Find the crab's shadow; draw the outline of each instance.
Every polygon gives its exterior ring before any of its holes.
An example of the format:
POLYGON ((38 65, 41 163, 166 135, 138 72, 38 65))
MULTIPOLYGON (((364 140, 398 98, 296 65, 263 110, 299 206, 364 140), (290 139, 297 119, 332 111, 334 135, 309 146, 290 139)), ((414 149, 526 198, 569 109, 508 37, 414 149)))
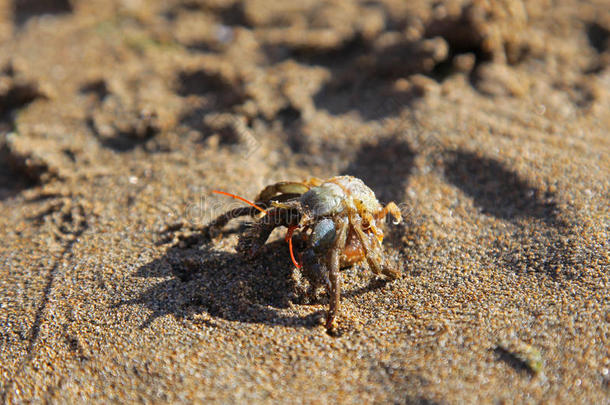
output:
POLYGON ((480 209, 482 214, 491 216, 514 224, 517 228, 507 237, 498 238, 494 243, 494 257, 503 261, 506 267, 518 272, 529 269, 549 276, 554 279, 561 278, 572 279, 581 277, 583 272, 579 257, 578 246, 574 243, 576 224, 560 210, 558 203, 559 197, 553 192, 537 188, 526 179, 497 160, 464 150, 459 150, 449 153, 444 171, 446 179, 472 198, 474 205, 480 209))
POLYGON ((496 160, 480 156, 470 152, 459 150, 449 155, 448 164, 445 168, 445 175, 448 181, 460 188, 467 194, 473 198, 474 204, 480 208, 483 213, 508 221, 517 222, 523 218, 530 218, 543 221, 547 226, 561 228, 567 225, 558 218, 559 210, 556 202, 557 198, 551 192, 540 190, 530 185, 516 173, 506 167, 496 160))
POLYGON ((375 193, 379 200, 385 203, 394 201, 398 204, 403 202, 408 183, 414 164, 415 153, 407 142, 395 135, 362 144, 349 165, 345 169, 342 174, 354 176, 364 181, 375 193))
MULTIPOLYGON (((134 275, 138 277, 165 279, 140 293, 135 299, 118 302, 113 306, 138 305, 148 308, 152 313, 142 323, 140 327, 145 329, 158 318, 168 315, 213 326, 215 318, 239 322, 296 327, 315 327, 323 316, 325 309, 312 310, 309 314, 303 316, 289 309, 295 304, 303 304, 302 292, 294 276, 286 244, 281 240, 267 243, 257 260, 247 261, 238 254, 214 249, 212 242, 202 236, 199 243, 186 248, 175 246, 170 247, 163 256, 139 268, 134 275)), ((372 279, 368 286, 352 291, 346 291, 346 296, 350 297, 381 288, 384 284, 372 279)), ((325 296, 315 304, 326 304, 327 300, 325 296)))

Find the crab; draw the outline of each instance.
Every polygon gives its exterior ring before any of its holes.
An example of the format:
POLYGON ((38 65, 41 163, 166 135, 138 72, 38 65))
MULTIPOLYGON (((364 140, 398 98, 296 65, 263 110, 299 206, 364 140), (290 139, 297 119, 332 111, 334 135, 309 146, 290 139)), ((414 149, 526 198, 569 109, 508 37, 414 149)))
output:
POLYGON ((233 209, 216 218, 209 226, 213 228, 221 228, 234 218, 242 216, 252 216, 256 220, 239 238, 236 250, 247 258, 252 259, 259 255, 271 232, 277 227, 283 226, 287 228, 286 239, 289 245, 291 260, 310 282, 310 292, 314 292, 320 287, 326 284, 329 296, 329 306, 326 318, 326 328, 330 333, 337 329, 337 319, 340 309, 341 283, 341 269, 364 262, 373 273, 393 280, 400 276, 400 271, 386 258, 382 244, 384 236, 382 226, 388 213, 392 216, 396 225, 402 220, 400 211, 394 201, 382 206, 371 189, 356 177, 345 175, 323 180, 314 178, 301 182, 281 182, 267 186, 259 194, 253 202, 226 192, 214 190, 214 192, 236 198, 250 205, 233 209), (295 258, 292 242, 293 233, 298 230, 305 242, 306 249, 298 254, 299 260, 295 258))

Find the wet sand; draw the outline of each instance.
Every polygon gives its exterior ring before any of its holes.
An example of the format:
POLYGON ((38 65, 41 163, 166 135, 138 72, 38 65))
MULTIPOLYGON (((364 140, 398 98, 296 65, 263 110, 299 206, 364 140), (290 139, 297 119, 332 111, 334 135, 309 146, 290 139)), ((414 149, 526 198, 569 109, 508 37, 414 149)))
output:
POLYGON ((99 402, 398 403, 609 403, 610 393, 610 136, 610 16, 606 1, 523 2, 518 1, 324 2, 313 0, 298 5, 259 1, 31 1, 0 3, 0 368, 1 401, 99 402), (403 274, 399 280, 388 282, 359 265, 343 271, 344 288, 338 336, 329 336, 323 325, 328 297, 309 303, 302 294, 303 278, 292 265, 282 232, 275 232, 259 258, 249 262, 234 252, 243 223, 236 222, 211 239, 200 231, 214 216, 240 204, 210 191, 217 188, 252 198, 268 183, 351 174, 364 180, 383 202, 396 201, 406 219, 401 225, 388 225, 384 246, 403 274))

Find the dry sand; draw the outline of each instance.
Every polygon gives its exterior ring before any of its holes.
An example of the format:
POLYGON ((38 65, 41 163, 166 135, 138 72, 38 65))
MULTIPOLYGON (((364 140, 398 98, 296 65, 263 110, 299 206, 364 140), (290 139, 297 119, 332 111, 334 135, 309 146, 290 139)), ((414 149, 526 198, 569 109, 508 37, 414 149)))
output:
POLYGON ((0 5, 0 386, 3 402, 139 402, 440 403, 610 403, 609 229, 610 225, 610 8, 607 1, 317 1, 290 2, 211 0, 133 1, 4 0, 0 5), (340 336, 329 336, 322 325, 327 297, 308 304, 299 292, 301 281, 278 231, 259 259, 249 263, 234 252, 239 223, 214 240, 201 237, 197 230, 215 215, 237 204, 209 191, 218 188, 252 198, 268 182, 350 174, 363 178, 383 202, 399 202, 407 219, 401 226, 388 226, 387 253, 402 268, 403 278, 389 283, 360 267, 345 270, 340 336))

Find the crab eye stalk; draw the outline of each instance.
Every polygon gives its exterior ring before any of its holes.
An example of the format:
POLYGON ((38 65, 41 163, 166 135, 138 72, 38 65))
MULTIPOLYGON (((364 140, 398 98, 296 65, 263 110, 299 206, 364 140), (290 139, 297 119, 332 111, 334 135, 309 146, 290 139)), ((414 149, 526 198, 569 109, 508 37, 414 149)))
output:
POLYGON ((312 247, 315 252, 319 252, 327 250, 331 246, 335 239, 336 235, 336 228, 333 220, 328 218, 324 218, 316 224, 313 231, 311 239, 312 247))

